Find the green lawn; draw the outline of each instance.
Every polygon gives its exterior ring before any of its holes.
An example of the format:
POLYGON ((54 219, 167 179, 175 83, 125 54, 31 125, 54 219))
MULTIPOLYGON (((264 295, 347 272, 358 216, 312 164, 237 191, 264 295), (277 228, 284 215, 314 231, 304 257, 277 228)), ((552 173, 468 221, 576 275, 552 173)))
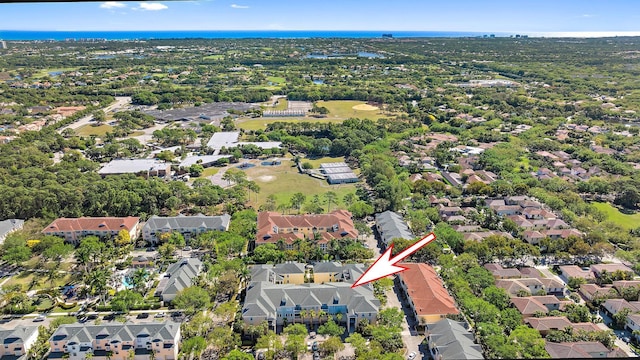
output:
POLYGON ((287 110, 288 108, 288 100, 284 98, 279 98, 278 101, 277 105, 274 107, 267 107, 267 110, 279 110, 277 111, 287 110))
POLYGON ((638 224, 640 224, 640 213, 636 213, 631 215, 621 213, 617 208, 608 203, 594 202, 593 204, 597 209, 602 211, 607 214, 607 219, 627 229, 632 229, 638 227, 638 224))
POLYGON ((207 60, 219 60, 224 59, 224 55, 218 54, 220 55, 212 55, 206 56, 202 59, 207 60))
POLYGON ((105 124, 98 126, 94 126, 91 124, 87 124, 89 125, 84 125, 75 131, 78 136, 86 136, 95 135, 99 137, 104 135, 108 132, 112 131, 113 127, 109 125, 105 124))
POLYGON ((33 73, 33 78, 39 78, 47 76, 51 76, 48 74, 51 72, 57 72, 61 71, 62 72, 66 72, 73 71, 79 69, 76 67, 67 67, 65 68, 59 68, 41 69, 33 73))
POLYGON ((340 162, 344 162, 345 161, 344 157, 323 157, 321 158, 317 158, 313 159, 305 158, 300 161, 303 163, 308 162, 312 164, 314 169, 318 169, 322 163, 340 162))
MULTIPOLYGON (((318 179, 299 173, 291 161, 283 161, 282 165, 278 166, 263 166, 259 165, 246 170, 245 171, 250 179, 255 181, 260 187, 260 191, 257 197, 257 204, 255 194, 250 194, 251 202, 255 205, 259 206, 265 203, 268 196, 274 194, 276 198, 277 204, 288 203, 294 193, 301 192, 307 196, 307 202, 310 202, 313 196, 317 194, 322 196, 325 192, 332 191, 338 195, 338 207, 345 208, 342 199, 347 193, 355 193, 355 184, 329 185, 326 181, 318 179)), ((335 203, 332 208, 336 207, 335 203)))
POLYGON ((210 167, 205 169, 201 175, 201 177, 206 177, 215 175, 219 170, 219 168, 215 167, 210 167))
POLYGON ((318 122, 330 122, 339 123, 343 121, 343 119, 317 118, 290 118, 262 118, 254 119, 242 120, 237 123, 237 126, 245 130, 255 130, 264 129, 268 126, 266 125, 277 122, 309 122, 313 123, 318 122))
POLYGON ((386 115, 380 110, 359 110, 353 109, 354 106, 366 104, 366 102, 360 101, 343 101, 337 100, 335 101, 319 101, 316 103, 318 107, 326 107, 329 111, 328 117, 334 119, 339 119, 356 118, 376 120, 384 117, 388 117, 391 115, 386 115))
POLYGON ((52 287, 56 287, 64 285, 71 281, 71 275, 66 273, 63 277, 55 279, 52 285, 45 274, 39 274, 37 275, 29 271, 25 271, 13 277, 4 285, 8 286, 17 284, 21 286, 23 291, 44 289, 52 287), (38 282, 32 289, 28 288, 31 283, 34 276, 37 276, 38 282))
POLYGON ((284 84, 286 83, 286 79, 284 77, 280 77, 270 76, 266 78, 267 81, 272 83, 279 84, 284 84))

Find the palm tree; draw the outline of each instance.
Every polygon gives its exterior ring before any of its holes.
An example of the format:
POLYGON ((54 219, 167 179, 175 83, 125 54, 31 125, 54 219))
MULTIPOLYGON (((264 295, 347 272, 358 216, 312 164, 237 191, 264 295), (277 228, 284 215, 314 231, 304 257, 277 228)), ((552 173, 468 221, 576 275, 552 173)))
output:
POLYGON ((314 319, 316 318, 317 314, 317 312, 313 309, 312 308, 309 312, 310 318, 310 324, 312 329, 314 324, 314 319))
POLYGON ((138 268, 140 269, 136 269, 136 270, 131 278, 131 281, 133 286, 136 291, 144 295, 143 293, 146 288, 146 282, 148 278, 149 275, 146 269, 142 268, 138 268))
POLYGON ((336 315, 335 313, 336 323, 340 324, 342 320, 343 316, 343 314, 341 313, 337 313, 336 315))
POLYGON ((332 203, 336 204, 337 196, 336 192, 330 191, 324 194, 328 204, 328 212, 331 212, 331 207, 332 203))
POLYGON ((307 310, 300 310, 299 314, 301 318, 303 324, 305 321, 305 319, 308 313, 307 310))

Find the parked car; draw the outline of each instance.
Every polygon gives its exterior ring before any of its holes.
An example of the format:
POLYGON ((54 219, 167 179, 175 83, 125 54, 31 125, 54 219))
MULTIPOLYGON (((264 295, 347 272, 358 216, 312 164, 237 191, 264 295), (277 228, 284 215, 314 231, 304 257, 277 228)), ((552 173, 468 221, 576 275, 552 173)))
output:
POLYGON ((311 351, 312 345, 312 343, 311 342, 307 342, 307 351, 311 351))
POLYGON ((321 358, 319 352, 315 351, 313 355, 313 360, 320 360, 321 358))
POLYGON ((158 314, 154 315, 154 318, 164 318, 165 316, 166 315, 162 312, 159 312, 161 313, 156 313, 158 314))
POLYGON ((45 320, 46 318, 46 316, 42 314, 38 315, 33 321, 34 322, 41 322, 45 320))
POLYGON ((416 355, 417 355, 416 352, 411 352, 408 356, 408 360, 411 360, 415 359, 416 355))
POLYGON ((312 345, 312 351, 314 351, 314 352, 318 351, 318 345, 317 341, 314 341, 312 345))

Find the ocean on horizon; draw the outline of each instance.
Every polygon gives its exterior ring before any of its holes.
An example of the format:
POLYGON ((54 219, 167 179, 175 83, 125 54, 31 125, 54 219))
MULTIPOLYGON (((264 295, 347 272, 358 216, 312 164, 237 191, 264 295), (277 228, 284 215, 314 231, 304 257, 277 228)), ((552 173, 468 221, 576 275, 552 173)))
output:
MULTIPOLYGON (((303 31, 275 30, 217 30, 195 31, 32 31, 0 30, 0 39, 12 41, 25 40, 59 40, 57 41, 76 39, 137 40, 164 39, 239 39, 248 38, 294 39, 315 38, 381 38, 383 34, 392 34, 394 38, 421 37, 476 37, 490 34, 491 33, 469 32, 422 31, 303 31)), ((497 37, 506 35, 495 33, 497 37)))

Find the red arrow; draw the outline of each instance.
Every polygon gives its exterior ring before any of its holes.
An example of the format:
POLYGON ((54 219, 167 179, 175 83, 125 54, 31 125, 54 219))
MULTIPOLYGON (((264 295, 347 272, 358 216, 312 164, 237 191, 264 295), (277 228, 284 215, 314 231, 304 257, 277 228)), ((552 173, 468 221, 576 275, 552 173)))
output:
POLYGON ((401 272, 408 269, 405 267, 395 265, 399 262, 412 254, 435 239, 435 233, 430 233, 391 259, 391 256, 394 244, 392 243, 389 247, 365 272, 351 287, 354 288, 393 274, 401 272))

